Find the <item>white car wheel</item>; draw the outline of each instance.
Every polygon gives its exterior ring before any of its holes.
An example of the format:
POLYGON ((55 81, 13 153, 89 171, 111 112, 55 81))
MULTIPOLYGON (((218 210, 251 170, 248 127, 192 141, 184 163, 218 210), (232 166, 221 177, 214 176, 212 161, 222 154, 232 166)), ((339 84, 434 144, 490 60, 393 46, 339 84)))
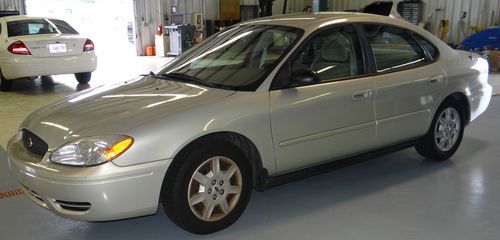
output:
POLYGON ((463 107, 458 102, 449 100, 444 102, 438 109, 435 115, 430 128, 426 135, 419 141, 415 147, 419 154, 429 159, 438 160, 445 160, 450 158, 457 150, 462 140, 464 129, 464 112, 463 107))
POLYGON ((177 157, 169 168, 167 175, 164 180, 161 199, 166 213, 172 221, 189 232, 200 234, 207 234, 222 230, 235 222, 241 215, 246 207, 250 197, 252 185, 251 181, 250 166, 248 161, 239 149, 227 143, 212 144, 208 143, 194 149, 185 156, 177 157))
POLYGON ((5 79, 1 73, 0 71, 0 90, 5 92, 10 91, 12 90, 13 86, 13 82, 14 81, 5 79))

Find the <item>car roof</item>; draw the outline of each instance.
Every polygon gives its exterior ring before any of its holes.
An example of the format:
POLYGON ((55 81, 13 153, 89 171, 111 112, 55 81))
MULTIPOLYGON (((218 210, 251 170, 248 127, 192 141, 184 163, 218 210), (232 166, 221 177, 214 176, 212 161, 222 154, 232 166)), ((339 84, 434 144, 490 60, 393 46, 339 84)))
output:
POLYGON ((251 20, 241 23, 244 25, 248 24, 251 25, 280 25, 300 28, 305 29, 315 29, 324 25, 327 25, 331 23, 350 22, 388 22, 395 25, 400 25, 408 28, 408 24, 404 21, 385 16, 372 14, 349 12, 319 12, 317 13, 298 13, 278 15, 251 20))
POLYGON ((39 17, 33 16, 21 15, 18 15, 14 16, 8 16, 1 18, 5 21, 8 22, 22 20, 31 20, 36 19, 34 20, 45 19, 55 19, 57 18, 47 17, 39 17))
POLYGON ((441 58, 442 57, 453 55, 455 51, 442 41, 431 33, 419 27, 404 20, 391 17, 364 13, 342 12, 321 12, 317 13, 297 13, 281 15, 278 15, 251 20, 240 23, 240 25, 276 25, 293 27, 303 29, 305 32, 305 36, 325 26, 346 23, 370 23, 386 25, 391 25, 407 29, 416 33, 433 43, 439 50, 441 58))

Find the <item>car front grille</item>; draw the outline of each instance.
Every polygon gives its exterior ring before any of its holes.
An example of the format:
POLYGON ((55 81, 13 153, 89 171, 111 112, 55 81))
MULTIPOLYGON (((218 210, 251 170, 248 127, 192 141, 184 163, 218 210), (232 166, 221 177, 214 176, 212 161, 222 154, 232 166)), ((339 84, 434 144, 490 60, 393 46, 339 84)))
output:
MULTIPOLYGON (((74 202, 54 199, 48 198, 49 200, 49 204, 51 204, 67 211, 75 212, 72 214, 77 214, 79 215, 87 211, 91 208, 91 203, 87 202, 74 202)), ((35 202, 43 207, 48 208, 49 208, 46 201, 35 191, 23 185, 22 186, 24 190, 35 202)))
POLYGON ((30 151, 32 153, 41 157, 43 157, 48 150, 48 144, 45 142, 40 138, 31 132, 23 128, 22 133, 22 140, 24 147, 30 151))

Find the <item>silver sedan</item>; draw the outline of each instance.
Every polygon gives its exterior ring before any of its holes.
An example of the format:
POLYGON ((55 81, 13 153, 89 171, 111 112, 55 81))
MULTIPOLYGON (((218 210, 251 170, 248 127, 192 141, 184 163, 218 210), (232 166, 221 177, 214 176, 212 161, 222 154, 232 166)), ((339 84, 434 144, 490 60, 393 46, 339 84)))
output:
POLYGON ((488 63, 476 54, 454 50, 428 32, 403 21, 374 15, 341 13, 278 15, 243 23, 217 34, 177 58, 158 72, 116 85, 103 86, 75 94, 34 112, 19 126, 19 133, 9 141, 8 150, 10 168, 29 197, 35 202, 61 216, 88 221, 112 220, 155 214, 160 201, 171 220, 188 231, 201 234, 214 232, 226 228, 238 219, 248 203, 252 189, 260 190, 339 165, 352 158, 414 146, 423 157, 436 160, 446 160, 453 155, 461 143, 465 126, 485 111, 490 101, 492 89, 488 82, 488 63))

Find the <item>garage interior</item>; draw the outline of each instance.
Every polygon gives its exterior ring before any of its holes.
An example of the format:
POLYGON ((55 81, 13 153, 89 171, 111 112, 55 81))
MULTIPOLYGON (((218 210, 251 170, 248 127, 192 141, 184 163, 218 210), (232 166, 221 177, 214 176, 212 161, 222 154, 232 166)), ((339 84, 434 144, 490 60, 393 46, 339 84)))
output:
MULTIPOLYGON (((493 97, 488 110, 467 128, 460 148, 450 161, 434 162, 420 157, 412 148, 375 158, 352 166, 269 189, 263 192, 253 191, 248 208, 236 223, 223 231, 202 237, 208 239, 272 239, 467 239, 498 239, 500 216, 500 154, 497 145, 500 141, 500 72, 500 58, 496 55, 497 49, 490 49, 483 53, 490 56, 490 83, 493 87, 493 97)), ((283 0, 99 0, 0 0, 0 10, 16 10, 23 14, 60 18, 67 21, 83 34, 94 40, 99 64, 89 84, 78 84, 71 75, 56 75, 48 79, 16 80, 13 91, 0 93, 0 239, 196 239, 201 236, 191 234, 174 225, 160 208, 156 215, 110 222, 83 222, 62 218, 34 204, 18 190, 17 182, 8 170, 6 149, 7 141, 17 133, 17 128, 30 112, 70 94, 101 85, 122 82, 159 69, 176 57, 169 39, 167 26, 185 24, 193 26, 194 35, 189 42, 194 45, 219 29, 232 24, 261 16, 300 12, 314 5, 317 1, 283 0), (162 33, 158 36, 158 25, 162 33), (156 53, 150 51, 155 46, 156 53)), ((500 0, 416 0, 420 5, 417 24, 438 36, 449 45, 456 47, 465 39, 479 31, 500 26, 500 0)), ((360 9, 374 1, 368 0, 317 0, 320 11, 342 11, 360 9)))

